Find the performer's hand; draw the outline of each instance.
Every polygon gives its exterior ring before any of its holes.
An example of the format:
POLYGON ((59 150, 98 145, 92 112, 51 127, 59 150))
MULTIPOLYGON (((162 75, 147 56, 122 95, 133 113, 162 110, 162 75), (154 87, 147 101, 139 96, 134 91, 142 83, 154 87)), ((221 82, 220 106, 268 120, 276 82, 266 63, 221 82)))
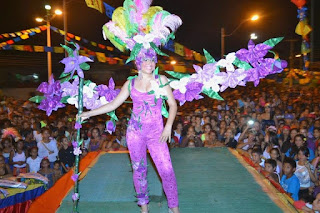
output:
POLYGON ((79 115, 76 115, 76 116, 77 121, 79 117, 80 118, 80 122, 81 122, 89 118, 90 118, 89 112, 84 112, 79 115))
POLYGON ((171 140, 171 128, 165 127, 163 130, 163 131, 160 138, 159 142, 166 142, 166 141, 170 142, 171 140))

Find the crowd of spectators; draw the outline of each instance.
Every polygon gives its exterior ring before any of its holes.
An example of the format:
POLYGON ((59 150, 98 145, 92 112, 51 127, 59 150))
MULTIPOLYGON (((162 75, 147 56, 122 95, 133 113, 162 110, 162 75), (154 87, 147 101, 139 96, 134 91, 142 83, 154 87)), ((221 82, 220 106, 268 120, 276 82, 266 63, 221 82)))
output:
MULTIPOLYGON (((219 147, 228 147, 233 148, 249 156, 257 169, 266 173, 270 179, 280 183, 284 190, 290 194, 294 200, 303 200, 307 202, 312 202, 319 191, 320 181, 319 177, 320 171, 320 102, 319 89, 297 86, 290 88, 274 83, 262 83, 256 88, 250 86, 225 91, 222 95, 224 101, 207 98, 187 103, 179 107, 175 122, 173 127, 170 148, 219 147)), ((37 105, 28 101, 17 100, 7 97, 3 97, 0 106, 0 126, 2 134, 8 129, 14 128, 20 133, 21 137, 2 137, 0 148, 0 176, 4 177, 12 175, 16 175, 20 172, 37 172, 46 176, 51 180, 51 185, 74 166, 74 160, 73 149, 71 143, 76 139, 75 120, 76 110, 70 106, 53 113, 50 117, 46 117, 45 113, 37 109, 37 105)), ((116 112, 118 118, 116 131, 111 135, 105 131, 105 122, 109 118, 105 116, 91 117, 86 124, 82 124, 81 136, 84 140, 81 158, 91 151, 126 150, 126 129, 132 106, 124 103, 116 112)))

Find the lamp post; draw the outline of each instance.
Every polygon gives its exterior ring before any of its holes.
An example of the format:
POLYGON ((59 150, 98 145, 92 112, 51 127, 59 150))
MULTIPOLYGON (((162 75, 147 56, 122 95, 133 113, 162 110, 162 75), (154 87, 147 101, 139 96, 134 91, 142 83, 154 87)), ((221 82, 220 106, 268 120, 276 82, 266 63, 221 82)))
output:
MULTIPOLYGON (((45 5, 46 13, 45 19, 41 18, 36 18, 37 23, 38 22, 41 22, 46 21, 47 29, 47 47, 51 47, 51 26, 50 21, 57 15, 61 15, 62 13, 62 11, 58 9, 56 10, 55 11, 53 15, 51 13, 51 6, 49 5, 45 5)), ((52 74, 52 55, 50 51, 47 52, 47 57, 48 81, 49 81, 52 74)))
POLYGON ((232 33, 228 34, 225 33, 225 29, 223 26, 221 29, 221 58, 223 58, 225 53, 225 37, 228 37, 234 35, 232 34, 234 33, 245 23, 249 21, 255 21, 259 19, 259 16, 257 15, 253 15, 252 17, 244 20, 232 31, 232 33))

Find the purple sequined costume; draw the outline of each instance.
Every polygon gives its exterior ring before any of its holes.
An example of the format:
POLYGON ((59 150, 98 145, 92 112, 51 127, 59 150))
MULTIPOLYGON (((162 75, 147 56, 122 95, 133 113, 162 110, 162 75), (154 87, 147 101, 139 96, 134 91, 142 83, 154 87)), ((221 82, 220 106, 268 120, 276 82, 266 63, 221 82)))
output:
POLYGON ((132 79, 130 94, 133 102, 133 110, 131 118, 128 124, 127 134, 126 138, 132 164, 133 172, 133 180, 136 192, 137 193, 138 205, 149 204, 147 177, 147 167, 146 150, 148 149, 157 169, 162 181, 164 191, 167 197, 169 209, 170 208, 178 207, 178 195, 175 174, 172 165, 170 155, 167 144, 164 142, 159 142, 159 140, 163 130, 163 121, 161 111, 162 103, 162 99, 160 99, 155 103, 154 96, 147 93, 141 92, 134 88, 134 79, 132 79))

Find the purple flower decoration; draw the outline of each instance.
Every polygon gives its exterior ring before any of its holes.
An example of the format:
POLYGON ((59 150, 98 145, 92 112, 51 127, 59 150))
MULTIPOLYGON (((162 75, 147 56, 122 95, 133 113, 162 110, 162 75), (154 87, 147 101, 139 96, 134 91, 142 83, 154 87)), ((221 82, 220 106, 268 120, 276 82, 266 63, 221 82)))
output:
POLYGON ((78 146, 78 142, 77 141, 73 141, 72 144, 73 148, 77 148, 78 146))
POLYGON ((103 85, 101 85, 97 86, 96 90, 100 96, 104 96, 108 102, 110 102, 119 94, 120 90, 121 89, 115 89, 115 84, 113 78, 111 77, 109 81, 109 86, 103 85))
POLYGON ((217 68, 215 63, 208 63, 210 64, 205 64, 202 69, 201 67, 197 65, 193 65, 194 68, 197 73, 196 77, 192 77, 195 81, 202 82, 206 82, 210 80, 213 76, 215 72, 216 68, 217 68))
POLYGON ((77 129, 81 129, 82 127, 81 123, 77 122, 76 121, 74 128, 77 129))
POLYGON ((52 112, 52 111, 56 111, 58 108, 62 108, 66 106, 62 103, 60 101, 62 97, 62 93, 60 83, 59 81, 55 81, 52 75, 48 83, 46 82, 42 82, 37 89, 40 92, 44 93, 44 97, 46 97, 43 99, 38 107, 41 111, 42 110, 46 111, 47 116, 50 116, 52 112))
POLYGON ((200 94, 202 90, 203 84, 198 82, 191 82, 186 85, 186 91, 185 93, 181 93, 179 90, 175 90, 174 89, 173 94, 175 98, 175 99, 179 100, 180 104, 180 106, 184 104, 187 100, 188 101, 198 100, 204 97, 200 95, 200 94))
POLYGON ((75 201, 79 199, 79 194, 77 193, 73 193, 72 198, 73 201, 75 201))
POLYGON ((82 152, 80 148, 81 147, 75 147, 73 153, 74 155, 79 156, 81 153, 82 155, 82 152))
POLYGON ((268 58, 260 60, 260 62, 254 64, 254 68, 250 69, 246 72, 247 76, 245 80, 250 82, 254 82, 254 86, 257 86, 259 83, 260 79, 266 77, 267 75, 281 72, 287 65, 287 62, 282 60, 276 60, 271 58, 268 58))
POLYGON ((221 72, 216 74, 215 77, 220 80, 218 80, 220 85, 221 85, 220 90, 222 92, 229 87, 231 88, 235 88, 238 85, 245 86, 245 82, 243 80, 247 77, 247 73, 242 69, 238 69, 233 72, 221 72))
POLYGON ((245 61, 254 65, 254 63, 256 63, 265 56, 268 52, 268 51, 272 49, 273 47, 270 46, 263 43, 256 45, 254 43, 251 39, 248 44, 248 50, 246 49, 240 49, 240 50, 236 52, 236 57, 242 61, 245 61))
POLYGON ((77 71, 77 73, 80 78, 84 78, 83 70, 80 67, 81 64, 87 62, 93 62, 91 59, 85 56, 80 56, 79 57, 78 52, 80 48, 78 44, 76 44, 76 48, 73 53, 73 56, 71 56, 67 57, 60 61, 61 63, 65 64, 64 74, 65 73, 71 73, 71 77, 73 76, 75 71, 77 71))
POLYGON ((68 96, 72 97, 73 96, 78 95, 78 91, 79 79, 77 76, 71 84, 69 81, 67 81, 61 84, 61 89, 63 92, 63 96, 68 96))
POLYGON ((73 174, 71 177, 71 179, 75 182, 78 180, 79 176, 79 174, 73 174))
POLYGON ((106 122, 106 131, 110 134, 112 134, 112 132, 115 132, 116 126, 114 121, 110 120, 106 122))

